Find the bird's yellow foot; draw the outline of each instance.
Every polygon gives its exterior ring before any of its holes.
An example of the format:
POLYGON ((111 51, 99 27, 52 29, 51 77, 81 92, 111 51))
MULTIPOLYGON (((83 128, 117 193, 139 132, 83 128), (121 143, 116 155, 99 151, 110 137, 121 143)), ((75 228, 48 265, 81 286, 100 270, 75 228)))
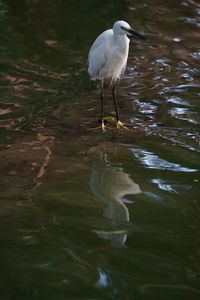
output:
POLYGON ((105 117, 104 118, 104 122, 112 122, 110 123, 116 122, 116 118, 115 118, 111 116, 107 116, 105 117))
POLYGON ((130 129, 127 128, 124 124, 124 123, 119 120, 117 122, 117 129, 121 128, 120 127, 124 128, 124 129, 129 131, 130 129))
POLYGON ((104 120, 102 120, 102 122, 101 127, 103 132, 106 132, 106 130, 105 127, 106 129, 104 122, 104 120))

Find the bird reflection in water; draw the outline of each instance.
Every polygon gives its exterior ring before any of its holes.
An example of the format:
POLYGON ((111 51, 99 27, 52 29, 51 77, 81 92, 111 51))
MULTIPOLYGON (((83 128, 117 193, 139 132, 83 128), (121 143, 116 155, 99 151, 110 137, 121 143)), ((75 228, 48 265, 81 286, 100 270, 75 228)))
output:
POLYGON ((127 234, 126 230, 120 230, 120 226, 128 222, 129 222, 129 212, 127 207, 124 203, 129 203, 133 202, 125 198, 125 195, 131 195, 141 193, 141 191, 139 187, 122 168, 109 162, 107 154, 102 151, 95 152, 95 157, 91 176, 89 184, 93 194, 107 205, 103 213, 103 216, 109 219, 113 220, 112 225, 115 225, 115 229, 110 231, 111 230, 101 231, 95 231, 101 238, 110 240, 113 247, 123 246, 126 242, 127 234))

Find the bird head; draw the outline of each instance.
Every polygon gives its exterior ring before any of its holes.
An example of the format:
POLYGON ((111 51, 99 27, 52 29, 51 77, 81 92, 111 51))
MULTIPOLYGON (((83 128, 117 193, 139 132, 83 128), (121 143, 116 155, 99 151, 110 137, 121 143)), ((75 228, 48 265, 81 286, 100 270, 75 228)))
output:
POLYGON ((128 36, 128 37, 131 36, 135 36, 145 40, 147 39, 141 34, 132 29, 128 23, 124 21, 118 21, 114 23, 113 29, 114 33, 123 35, 124 34, 128 36))

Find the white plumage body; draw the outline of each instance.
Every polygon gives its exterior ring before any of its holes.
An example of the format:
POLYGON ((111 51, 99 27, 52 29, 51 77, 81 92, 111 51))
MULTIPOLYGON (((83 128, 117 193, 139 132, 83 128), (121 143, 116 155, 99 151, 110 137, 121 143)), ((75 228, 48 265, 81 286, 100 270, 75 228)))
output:
POLYGON ((91 79, 101 79, 101 92, 100 96, 101 104, 101 126, 103 131, 105 131, 104 116, 104 79, 110 79, 112 86, 112 94, 114 102, 116 115, 117 128, 124 127, 123 123, 119 119, 116 97, 116 80, 120 79, 121 76, 124 72, 126 67, 129 49, 129 40, 128 36, 136 36, 140 38, 145 39, 141 34, 133 30, 127 22, 123 21, 118 21, 114 23, 113 28, 105 31, 97 37, 92 46, 89 52, 88 59, 88 70, 91 79))
POLYGON ((122 27, 130 28, 129 24, 123 21, 119 21, 114 24, 113 28, 105 31, 97 37, 92 46, 89 52, 88 59, 89 64, 88 71, 90 75, 91 79, 101 79, 108 78, 112 81, 118 80, 124 72, 126 67, 128 55, 129 47, 129 39, 126 34, 122 27))

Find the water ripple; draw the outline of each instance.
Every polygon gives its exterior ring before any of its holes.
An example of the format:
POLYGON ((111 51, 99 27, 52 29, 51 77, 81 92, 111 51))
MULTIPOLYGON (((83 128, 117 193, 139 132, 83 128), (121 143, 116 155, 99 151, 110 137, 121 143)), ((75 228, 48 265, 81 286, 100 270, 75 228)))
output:
POLYGON ((194 52, 192 55, 194 58, 199 59, 200 59, 200 52, 194 52))
POLYGON ((197 93, 196 89, 200 89, 200 85, 198 84, 180 84, 180 85, 168 87, 167 86, 162 89, 165 92, 174 92, 178 93, 183 92, 188 92, 196 94, 197 93))
POLYGON ((193 24, 199 27, 200 27, 200 22, 199 18, 186 18, 185 21, 187 23, 193 24))
POLYGON ((174 117, 181 120, 189 122, 195 124, 199 124, 199 122, 198 121, 191 118, 190 116, 194 115, 198 115, 197 114, 196 112, 192 112, 187 108, 175 107, 170 110, 170 114, 174 117))
POLYGON ((193 106, 179 97, 171 97, 165 100, 167 101, 167 102, 178 105, 187 106, 193 106))
POLYGON ((190 185, 185 185, 176 183, 172 183, 166 180, 165 180, 158 178, 153 178, 155 179, 151 179, 151 182, 157 185, 159 189, 166 191, 171 193, 178 194, 185 192, 187 190, 189 190, 193 187, 190 185))
POLYGON ((198 170, 199 169, 195 169, 184 167, 179 164, 170 162, 166 160, 161 158, 155 154, 151 152, 141 149, 136 148, 132 148, 130 149, 133 154, 139 161, 142 165, 149 169, 166 170, 177 172, 197 172, 198 170))
POLYGON ((134 102, 135 104, 136 102, 139 107, 140 112, 144 114, 150 114, 154 113, 157 108, 158 107, 154 105, 146 102, 142 102, 138 99, 137 98, 134 102))
POLYGON ((171 61, 168 59, 157 59, 156 62, 160 64, 164 67, 168 67, 169 69, 170 65, 169 62, 171 61))

